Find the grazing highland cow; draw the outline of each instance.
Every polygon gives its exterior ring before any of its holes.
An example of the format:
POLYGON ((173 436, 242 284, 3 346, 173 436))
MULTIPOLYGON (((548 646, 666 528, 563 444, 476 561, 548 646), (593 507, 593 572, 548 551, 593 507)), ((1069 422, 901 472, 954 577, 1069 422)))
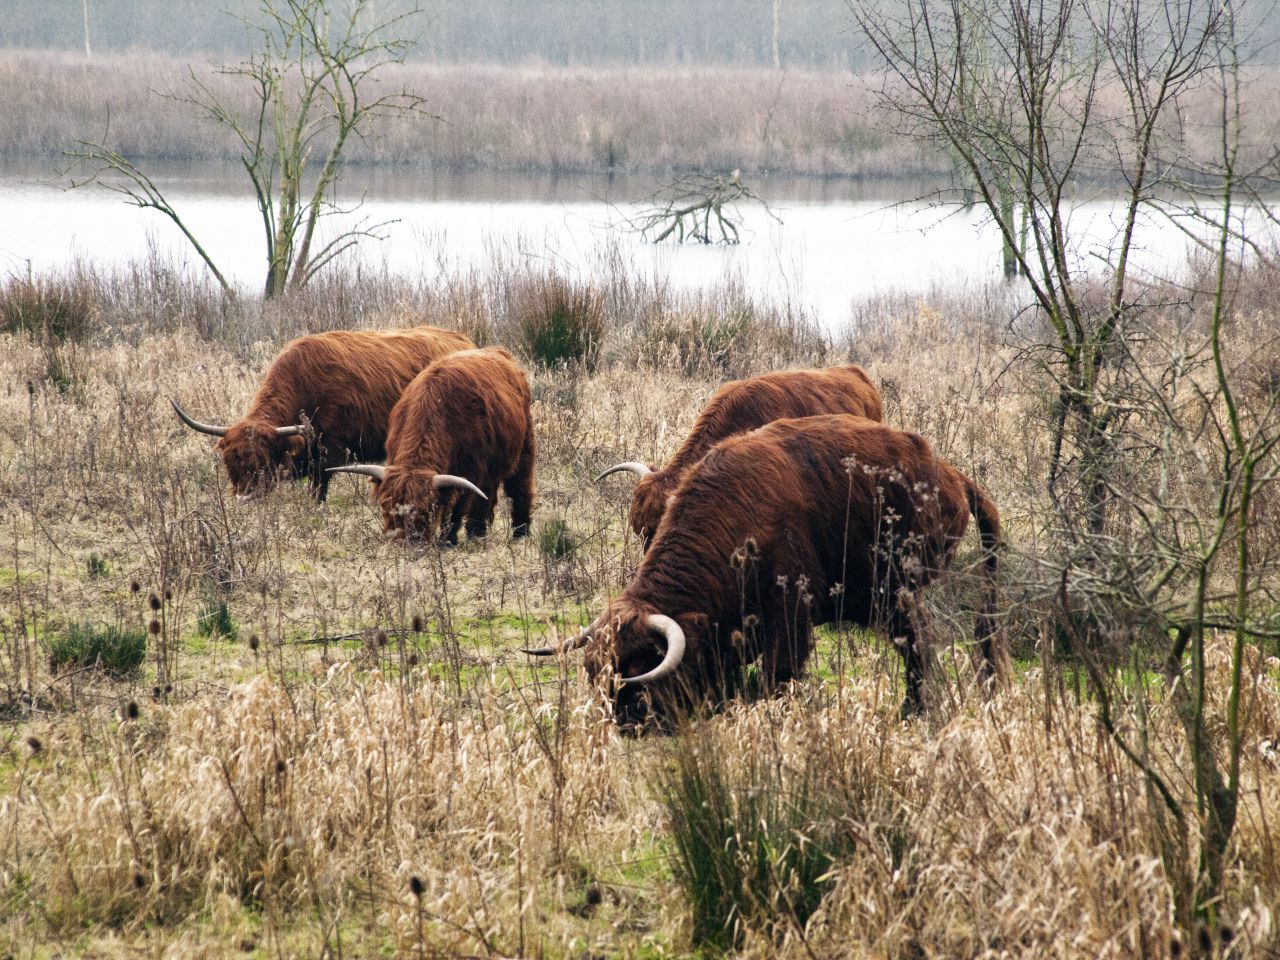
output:
POLYGON ((912 620, 913 594, 945 570, 974 513, 984 551, 984 584, 975 633, 984 659, 980 671, 988 679, 997 668, 994 622, 996 556, 1000 527, 996 507, 977 485, 936 456, 921 437, 845 414, 786 420, 722 441, 685 475, 632 582, 592 625, 561 647, 525 651, 539 656, 585 646, 588 676, 615 673, 614 715, 625 728, 641 725, 651 712, 669 713, 703 697, 731 691, 744 665, 757 659, 766 691, 800 674, 811 651, 813 626, 839 621, 885 628, 900 646, 906 669, 904 716, 920 710, 923 661, 912 620))
POLYGON ((535 446, 531 412, 531 394, 527 379, 509 352, 500 346, 456 352, 432 364, 414 379, 392 411, 388 430, 386 467, 366 464, 334 468, 330 471, 369 475, 374 481, 373 496, 380 506, 385 530, 393 535, 420 537, 443 525, 442 537, 454 544, 464 518, 469 538, 485 535, 500 483, 512 503, 513 536, 527 536, 533 499, 535 446))
POLYGON ((191 418, 175 401, 170 400, 182 421, 194 430, 220 438, 216 446, 238 498, 246 499, 269 492, 281 475, 309 476, 311 489, 320 501, 325 500, 330 479, 327 468, 352 460, 384 460, 388 417, 405 388, 421 370, 444 355, 475 346, 465 335, 452 331, 425 326, 410 329, 381 331, 336 331, 304 336, 288 343, 269 367, 247 414, 229 426, 206 425, 191 418))
POLYGON ((840 367, 776 372, 724 384, 707 403, 681 447, 663 469, 637 462, 620 463, 597 476, 597 482, 615 472, 631 471, 640 477, 632 496, 629 522, 647 551, 669 498, 687 470, 699 461, 714 445, 725 438, 752 430, 777 420, 829 414, 851 414, 879 422, 884 416, 879 392, 862 369, 854 364, 840 367))

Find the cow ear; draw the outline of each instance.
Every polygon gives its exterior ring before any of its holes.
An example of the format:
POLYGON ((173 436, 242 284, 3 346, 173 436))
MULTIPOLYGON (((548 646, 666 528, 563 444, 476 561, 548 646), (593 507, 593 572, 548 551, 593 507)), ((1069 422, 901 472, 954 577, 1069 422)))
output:
POLYGON ((710 619, 706 614, 699 612, 686 614, 676 619, 680 622, 704 634, 709 632, 711 623, 710 619))

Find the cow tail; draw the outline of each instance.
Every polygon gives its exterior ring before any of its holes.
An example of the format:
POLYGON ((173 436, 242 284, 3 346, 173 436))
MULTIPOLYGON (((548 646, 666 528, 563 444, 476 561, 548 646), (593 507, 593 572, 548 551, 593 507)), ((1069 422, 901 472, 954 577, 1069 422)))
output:
POLYGON ((1007 671, 1003 646, 1000 641, 997 623, 997 582, 1001 533, 999 513, 993 501, 978 485, 966 478, 966 494, 969 506, 977 524, 983 555, 983 571, 979 609, 975 627, 975 637, 983 657, 983 665, 980 669, 981 679, 1003 678, 1007 671))

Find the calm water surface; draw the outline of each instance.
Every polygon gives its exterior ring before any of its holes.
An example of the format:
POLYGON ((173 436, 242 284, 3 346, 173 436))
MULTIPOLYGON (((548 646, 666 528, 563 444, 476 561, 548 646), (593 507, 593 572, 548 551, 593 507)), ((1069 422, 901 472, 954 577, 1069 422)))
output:
MULTIPOLYGON (((349 172, 342 186, 347 203, 364 202, 358 211, 340 218, 344 223, 395 221, 384 228, 387 240, 363 242, 351 259, 429 280, 445 271, 481 270, 498 258, 589 277, 611 253, 623 256, 637 272, 666 279, 678 289, 699 289, 737 278, 756 296, 787 303, 811 313, 830 331, 845 326, 854 301, 888 292, 926 293, 936 288, 983 285, 1000 277, 999 236, 980 211, 923 201, 931 186, 897 181, 871 184, 810 180, 759 180, 754 186, 769 202, 776 220, 757 205, 741 205, 742 241, 738 246, 650 245, 625 225, 656 186, 654 179, 509 175, 489 172, 439 174, 406 169, 349 172)), ((78 259, 111 265, 143 257, 150 249, 198 265, 177 227, 155 211, 139 211, 113 194, 92 187, 70 191, 52 168, 0 166, 0 208, 9 227, 0 238, 0 266, 10 273, 56 269, 78 259)), ((263 232, 244 177, 228 166, 152 165, 147 168, 226 275, 246 289, 257 289, 263 276, 263 232)), ((1114 243, 1118 210, 1113 199, 1082 195, 1073 208, 1072 225, 1081 242, 1077 257, 1080 269, 1097 269, 1114 243)), ((1175 276, 1186 267, 1189 240, 1164 219, 1141 223, 1136 266, 1149 275, 1175 276)))

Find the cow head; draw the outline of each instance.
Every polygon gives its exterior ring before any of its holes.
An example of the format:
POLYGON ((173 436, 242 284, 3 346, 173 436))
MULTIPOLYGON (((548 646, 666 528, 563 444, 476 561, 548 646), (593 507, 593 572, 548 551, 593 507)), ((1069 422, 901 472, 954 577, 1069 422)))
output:
POLYGON ((629 516, 631 527, 641 541, 642 547, 647 550, 665 510, 667 502, 676 485, 672 476, 666 471, 659 470, 654 466, 632 461, 615 465, 596 477, 597 482, 616 472, 631 472, 639 478, 633 492, 629 516))
POLYGON ((524 650, 535 656, 556 655, 585 646, 584 664, 589 682, 611 701, 614 718, 622 730, 632 734, 651 726, 665 727, 700 698, 697 661, 707 633, 707 618, 700 613, 673 618, 651 608, 619 597, 587 628, 558 646, 524 650))
POLYGON ((212 425, 193 420, 175 401, 170 400, 181 421, 197 432, 218 437, 216 448, 222 460, 235 493, 239 499, 251 499, 269 492, 281 476, 292 473, 295 459, 303 454, 307 446, 306 425, 276 426, 263 421, 243 420, 229 426, 212 425))
POLYGON ((384 532, 391 537, 422 538, 438 530, 440 508, 453 492, 459 491, 476 495, 483 499, 488 498, 474 483, 462 477, 439 473, 423 468, 358 464, 329 469, 330 474, 343 472, 368 476, 373 480, 372 495, 382 514, 384 532))

